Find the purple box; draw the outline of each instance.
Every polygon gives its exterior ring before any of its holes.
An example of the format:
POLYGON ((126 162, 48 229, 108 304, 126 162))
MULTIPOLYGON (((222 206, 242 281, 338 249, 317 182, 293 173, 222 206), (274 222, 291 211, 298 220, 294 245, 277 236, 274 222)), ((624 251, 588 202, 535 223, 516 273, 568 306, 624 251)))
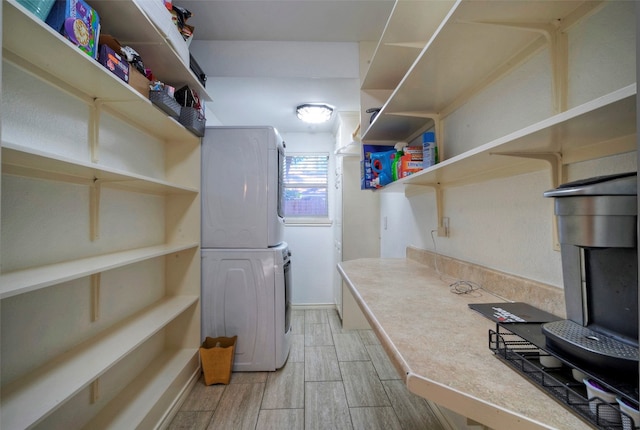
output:
POLYGON ((98 44, 100 28, 100 24, 99 17, 96 11, 92 8, 83 0, 56 0, 45 22, 56 31, 62 34, 70 41, 79 47, 79 49, 95 59, 98 53, 98 44))
POLYGON ((106 44, 100 45, 98 61, 106 68, 125 82, 129 83, 129 63, 106 44))

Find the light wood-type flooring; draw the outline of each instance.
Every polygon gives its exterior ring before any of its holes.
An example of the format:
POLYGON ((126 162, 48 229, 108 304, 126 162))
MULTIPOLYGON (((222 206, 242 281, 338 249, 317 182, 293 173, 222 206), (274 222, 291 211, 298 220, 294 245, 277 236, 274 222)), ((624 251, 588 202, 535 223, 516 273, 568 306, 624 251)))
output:
POLYGON ((293 311, 293 340, 291 352, 284 368, 274 372, 233 372, 230 384, 205 386, 201 378, 196 384, 170 425, 169 429, 274 430, 348 429, 385 430, 439 430, 443 428, 425 400, 408 392, 372 330, 343 330, 336 310, 314 309, 293 311))

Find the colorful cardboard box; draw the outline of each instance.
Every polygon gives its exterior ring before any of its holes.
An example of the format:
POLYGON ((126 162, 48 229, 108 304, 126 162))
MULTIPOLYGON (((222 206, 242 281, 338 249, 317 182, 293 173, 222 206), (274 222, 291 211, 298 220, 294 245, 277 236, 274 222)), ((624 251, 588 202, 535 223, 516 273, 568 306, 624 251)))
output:
POLYGON ((361 189, 375 189, 380 188, 378 175, 372 168, 373 159, 372 158, 372 154, 383 152, 395 151, 394 146, 378 145, 363 144, 363 155, 361 163, 361 189))
POLYGON ((404 154, 407 155, 411 155, 411 160, 414 161, 422 161, 423 159, 423 147, 421 146, 407 146, 402 149, 404 154))
POLYGON ((401 165, 399 177, 402 178, 409 176, 414 173, 420 172, 423 167, 423 160, 413 160, 411 154, 406 154, 401 157, 401 165))
POLYGON ((95 10, 82 0, 56 0, 47 18, 46 23, 79 47, 80 50, 95 59, 98 54, 98 44, 100 27, 99 16, 95 10))
POLYGON ((105 44, 102 44, 99 49, 98 61, 106 68, 125 82, 129 83, 129 63, 111 48, 105 44))

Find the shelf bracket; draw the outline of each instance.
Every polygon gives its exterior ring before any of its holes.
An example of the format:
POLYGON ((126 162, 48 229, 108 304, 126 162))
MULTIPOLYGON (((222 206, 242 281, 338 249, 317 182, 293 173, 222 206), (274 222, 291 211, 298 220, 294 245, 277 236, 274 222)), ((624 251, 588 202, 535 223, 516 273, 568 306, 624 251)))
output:
MULTIPOLYGON (((556 188, 564 182, 564 176, 562 154, 554 152, 550 153, 505 152, 498 152, 492 154, 534 159, 543 160, 548 162, 550 166, 550 172, 552 188, 556 188)), ((555 213, 552 213, 552 225, 553 249, 559 252, 560 248, 559 235, 555 213)))
MULTIPOLYGON (((442 121, 442 114, 424 111, 402 111, 400 112, 384 112, 388 115, 400 116, 429 119, 433 121, 433 127, 435 131, 439 160, 441 161, 445 159, 444 141, 442 121)), ((413 135, 407 140, 412 140, 418 137, 417 135, 413 135)), ((431 127, 426 128, 430 129, 431 127)))
POLYGON ((99 160, 99 156, 98 152, 99 148, 99 141, 100 119, 102 112, 102 107, 104 103, 103 99, 95 98, 90 106, 89 127, 89 140, 91 159, 92 163, 97 163, 99 160))
POLYGON ((500 155, 523 158, 543 160, 548 162, 550 166, 550 171, 552 187, 555 188, 559 186, 564 180, 563 163, 562 154, 555 152, 546 153, 544 152, 493 152, 492 155, 500 155))
POLYGON ((99 400, 100 396, 100 389, 99 378, 94 379, 91 384, 90 395, 90 404, 94 404, 99 400))
POLYGON ((95 322, 99 320, 100 316, 100 302, 101 294, 100 296, 101 278, 101 273, 96 273, 91 275, 90 279, 91 285, 91 322, 95 322))
POLYGON ((529 22, 472 21, 460 21, 471 24, 481 24, 498 26, 539 33, 543 36, 549 46, 552 71, 552 89, 554 108, 557 114, 568 110, 568 30, 574 25, 604 7, 606 1, 596 1, 594 2, 585 2, 561 20, 555 20, 549 23, 529 22))
POLYGON ((468 23, 490 25, 532 32, 542 35, 549 47, 550 57, 552 72, 552 90, 554 109, 556 113, 567 111, 568 63, 568 38, 565 29, 560 27, 561 23, 557 21, 550 23, 524 22, 475 21, 465 21, 468 23))
POLYGON ((89 187, 89 206, 89 214, 90 240, 93 241, 97 240, 99 237, 99 218, 100 200, 101 182, 102 181, 95 177, 93 183, 89 187))
POLYGON ((427 192, 431 189, 435 192, 436 208, 438 224, 438 236, 443 237, 447 237, 448 235, 444 227, 443 214, 444 205, 443 204, 443 190, 440 184, 405 184, 405 197, 409 198, 414 196, 423 194, 427 192))

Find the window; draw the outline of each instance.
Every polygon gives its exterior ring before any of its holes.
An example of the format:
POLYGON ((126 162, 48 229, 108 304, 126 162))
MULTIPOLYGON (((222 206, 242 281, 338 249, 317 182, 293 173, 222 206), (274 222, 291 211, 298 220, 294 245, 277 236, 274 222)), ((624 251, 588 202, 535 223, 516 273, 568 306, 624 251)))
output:
POLYGON ((287 155, 284 159, 283 173, 284 201, 284 212, 285 218, 328 218, 328 172, 329 156, 325 154, 300 154, 298 155, 287 155))

